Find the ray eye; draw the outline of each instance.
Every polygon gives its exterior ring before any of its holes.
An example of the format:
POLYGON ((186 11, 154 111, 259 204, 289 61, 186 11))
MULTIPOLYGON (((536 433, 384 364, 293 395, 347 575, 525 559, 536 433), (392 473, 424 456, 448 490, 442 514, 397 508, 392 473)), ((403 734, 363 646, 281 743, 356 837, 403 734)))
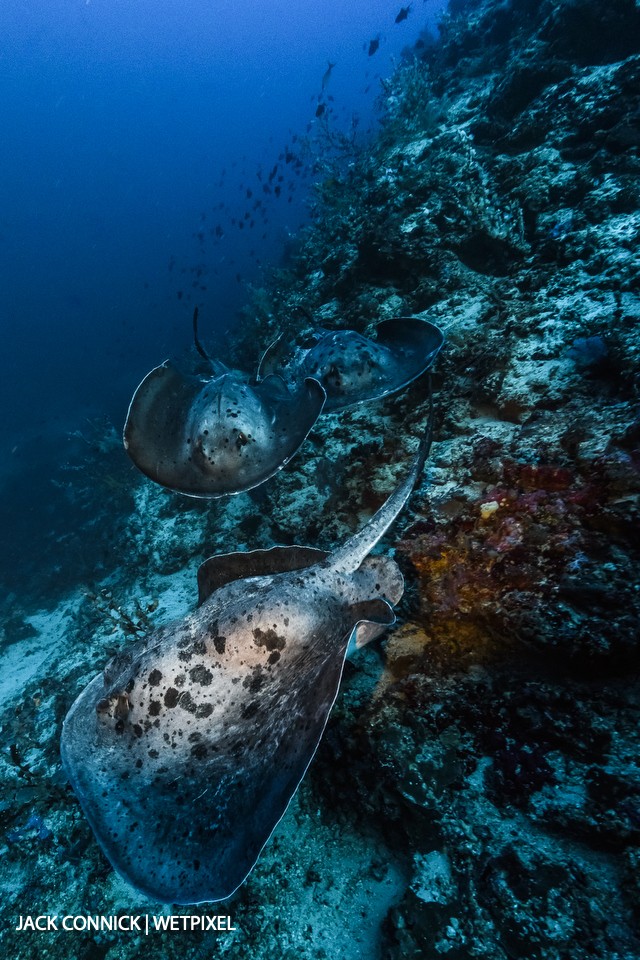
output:
POLYGON ((248 438, 243 432, 239 432, 236 440, 236 444, 238 448, 245 446, 248 442, 248 438))

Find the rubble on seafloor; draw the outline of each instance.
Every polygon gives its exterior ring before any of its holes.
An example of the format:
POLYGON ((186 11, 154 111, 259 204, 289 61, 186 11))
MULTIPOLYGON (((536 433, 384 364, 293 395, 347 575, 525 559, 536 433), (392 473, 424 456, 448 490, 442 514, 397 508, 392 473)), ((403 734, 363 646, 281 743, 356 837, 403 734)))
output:
MULTIPOLYGON (((76 957, 198 956, 333 958, 352 957, 513 960, 632 960, 640 955, 640 779, 638 745, 640 390, 640 133, 640 13, 632 1, 457 0, 443 20, 439 43, 416 51, 385 84, 380 138, 350 165, 328 164, 318 187, 315 218, 291 263, 255 296, 235 345, 238 353, 266 346, 282 328, 298 333, 309 323, 363 330, 380 318, 416 314, 443 327, 448 338, 433 375, 437 408, 435 441, 425 480, 388 538, 407 580, 397 625, 375 649, 365 648, 346 666, 343 687, 309 774, 247 883, 225 907, 239 929, 231 936, 76 937, 76 957)), ((126 476, 127 492, 109 557, 88 585, 71 581, 56 608, 36 611, 9 597, 3 642, 16 677, 3 687, 0 887, 4 914, 159 912, 118 880, 99 850, 60 769, 58 747, 61 719, 81 688, 130 635, 185 612, 194 603, 196 566, 210 552, 297 542, 329 547, 365 521, 401 474, 429 409, 424 382, 402 394, 320 419, 302 450, 286 469, 258 490, 203 507, 126 476)), ((0 940, 15 957, 32 957, 42 940, 4 928, 0 940)), ((48 956, 68 956, 61 937, 47 940, 48 956)), ((108 526, 110 503, 95 508, 108 526)))

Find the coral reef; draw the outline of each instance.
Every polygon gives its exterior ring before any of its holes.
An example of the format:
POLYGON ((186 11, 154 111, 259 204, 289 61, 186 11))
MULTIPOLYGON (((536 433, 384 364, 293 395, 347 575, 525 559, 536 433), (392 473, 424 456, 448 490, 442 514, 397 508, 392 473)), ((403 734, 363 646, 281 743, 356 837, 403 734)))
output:
MULTIPOLYGON (((201 956, 330 958, 358 957, 513 960, 629 960, 640 955, 640 772, 638 768, 638 499, 640 491, 639 183, 640 13, 632 0, 454 0, 443 20, 439 42, 408 51, 406 63, 384 85, 381 134, 362 157, 328 166, 317 186, 314 219, 295 255, 256 296, 234 345, 239 357, 266 347, 281 330, 300 334, 313 325, 364 330, 384 317, 419 315, 445 329, 448 343, 433 374, 439 414, 429 476, 389 540, 408 582, 398 625, 376 649, 364 649, 347 665, 342 690, 310 772, 249 880, 226 908, 238 929, 233 935, 77 936, 77 957, 201 956)), ((195 570, 202 557, 220 550, 299 542, 325 547, 357 527, 383 501, 427 418, 427 387, 418 381, 404 394, 320 420, 294 462, 259 490, 204 508, 130 478, 108 557, 91 573, 91 597, 73 579, 55 610, 35 612, 8 597, 4 645, 18 679, 3 690, 1 898, 5 912, 154 912, 111 873, 59 771, 58 743, 61 720, 75 695, 142 618, 159 622, 181 614, 195 601, 195 570)), ((22 958, 41 950, 43 934, 14 935, 8 925, 0 933, 4 950, 22 958)), ((64 941, 49 938, 49 955, 68 956, 64 941)))

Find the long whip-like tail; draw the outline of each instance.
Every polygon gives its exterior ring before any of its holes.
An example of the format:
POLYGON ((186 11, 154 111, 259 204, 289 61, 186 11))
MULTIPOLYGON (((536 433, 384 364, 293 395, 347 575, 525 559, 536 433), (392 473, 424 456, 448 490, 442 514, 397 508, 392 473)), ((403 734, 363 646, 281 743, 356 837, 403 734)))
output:
POLYGON ((420 475, 430 451, 433 435, 434 407, 431 382, 429 378, 429 392, 430 408, 427 428, 421 440, 410 471, 408 475, 373 516, 363 529, 351 537, 340 547, 331 554, 328 561, 333 568, 341 572, 351 572, 357 569, 365 558, 382 537, 404 507, 420 475))

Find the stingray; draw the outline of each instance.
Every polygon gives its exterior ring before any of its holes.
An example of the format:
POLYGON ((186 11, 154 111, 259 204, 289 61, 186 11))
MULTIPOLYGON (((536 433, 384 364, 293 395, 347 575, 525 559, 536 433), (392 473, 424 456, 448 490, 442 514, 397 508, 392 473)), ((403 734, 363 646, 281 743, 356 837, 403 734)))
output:
POLYGON ((317 748, 336 697, 349 643, 366 644, 395 621, 392 607, 400 600, 405 583, 394 560, 370 552, 407 502, 429 450, 431 426, 407 476, 363 529, 330 553, 298 545, 211 557, 198 570, 199 608, 181 622, 165 626, 116 655, 79 695, 64 721, 61 746, 63 765, 99 842, 112 864, 135 888, 162 902, 189 904, 228 898, 246 878, 295 792, 317 748))
POLYGON ((286 343, 281 337, 269 347, 260 361, 258 379, 279 373, 291 385, 305 377, 313 377, 321 383, 328 395, 323 412, 335 412, 350 405, 385 396, 401 389, 425 372, 434 362, 445 340, 440 328, 413 316, 381 321, 375 328, 376 339, 371 339, 351 330, 329 331, 319 327, 301 343, 286 343))
POLYGON ((269 375, 257 385, 251 386, 219 363, 211 361, 213 377, 198 376, 184 373, 167 360, 148 374, 136 390, 130 405, 124 429, 124 445, 135 464, 149 478, 170 489, 193 497, 213 498, 248 490, 262 483, 284 466, 300 447, 317 418, 325 401, 324 389, 310 377, 290 389, 278 375, 269 375))

